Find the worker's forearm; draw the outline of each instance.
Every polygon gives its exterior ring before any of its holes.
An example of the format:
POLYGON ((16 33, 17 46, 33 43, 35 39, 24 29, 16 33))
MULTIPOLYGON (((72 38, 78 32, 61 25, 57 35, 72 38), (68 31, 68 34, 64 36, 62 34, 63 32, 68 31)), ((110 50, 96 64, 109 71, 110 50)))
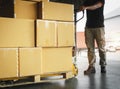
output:
POLYGON ((90 6, 86 6, 85 9, 90 10, 94 10, 100 8, 103 4, 100 2, 99 2, 94 5, 90 6))

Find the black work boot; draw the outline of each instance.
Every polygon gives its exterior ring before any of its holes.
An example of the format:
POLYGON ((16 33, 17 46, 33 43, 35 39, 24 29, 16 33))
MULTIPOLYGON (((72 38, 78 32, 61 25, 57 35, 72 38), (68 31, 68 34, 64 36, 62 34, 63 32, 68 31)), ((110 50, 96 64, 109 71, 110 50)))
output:
POLYGON ((101 66, 101 73, 106 73, 106 67, 105 66, 101 66))
POLYGON ((87 70, 84 71, 84 75, 87 75, 92 74, 96 72, 95 67, 91 66, 89 66, 87 70))

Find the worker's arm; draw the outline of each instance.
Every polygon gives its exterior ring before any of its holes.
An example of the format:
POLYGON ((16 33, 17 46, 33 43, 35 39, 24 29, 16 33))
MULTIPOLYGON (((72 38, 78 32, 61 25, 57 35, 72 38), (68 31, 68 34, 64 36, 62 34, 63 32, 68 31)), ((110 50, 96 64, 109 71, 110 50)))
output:
POLYGON ((91 6, 86 6, 85 9, 90 10, 94 10, 99 8, 102 7, 103 3, 101 2, 99 2, 91 6))
MULTIPOLYGON (((99 1, 99 2, 93 5, 89 6, 82 6, 82 10, 94 10, 99 8, 102 7, 103 3, 99 1)), ((81 8, 80 7, 80 9, 81 9, 81 8)))

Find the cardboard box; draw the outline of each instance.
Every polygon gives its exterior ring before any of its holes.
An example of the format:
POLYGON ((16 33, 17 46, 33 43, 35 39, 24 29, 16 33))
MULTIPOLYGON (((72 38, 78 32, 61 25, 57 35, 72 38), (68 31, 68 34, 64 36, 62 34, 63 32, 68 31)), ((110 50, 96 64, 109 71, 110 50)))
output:
POLYGON ((58 21, 42 20, 37 20, 37 25, 36 29, 37 27, 36 31, 37 33, 36 39, 37 37, 36 44, 37 42, 37 47, 59 47, 74 46, 75 44, 75 31, 74 22, 62 22, 58 21))
POLYGON ((0 47, 34 47, 34 20, 17 19, 7 18, 0 18, 0 47))
POLYGON ((54 73, 58 72, 56 73, 70 71, 72 70, 72 47, 68 47, 66 48, 42 48, 42 62, 41 60, 42 64, 41 62, 42 65, 41 74, 45 74, 54 73))
POLYGON ((19 72, 20 77, 25 76, 37 75, 41 73, 41 48, 19 48, 19 63, 20 61, 19 66, 20 69, 19 72))
POLYGON ((55 20, 70 21, 74 21, 74 9, 73 5, 60 3, 50 2, 40 2, 38 5, 38 18, 40 19, 55 20))
POLYGON ((15 18, 19 18, 30 19, 37 19, 37 2, 31 2, 20 0, 15 0, 15 4, 14 8, 15 18))
POLYGON ((70 46, 74 46, 75 44, 75 31, 74 22, 57 22, 57 28, 58 38, 57 36, 58 40, 58 47, 70 46))
POLYGON ((37 46, 38 47, 56 47, 57 45, 57 35, 56 22, 55 21, 41 20, 37 20, 37 30, 36 28, 37 32, 36 30, 37 34, 37 38, 36 36, 37 40, 36 38, 37 46))
POLYGON ((1 79, 5 78, 3 79, 8 78, 18 77, 18 49, 16 48, 0 48, 0 79, 1 79))

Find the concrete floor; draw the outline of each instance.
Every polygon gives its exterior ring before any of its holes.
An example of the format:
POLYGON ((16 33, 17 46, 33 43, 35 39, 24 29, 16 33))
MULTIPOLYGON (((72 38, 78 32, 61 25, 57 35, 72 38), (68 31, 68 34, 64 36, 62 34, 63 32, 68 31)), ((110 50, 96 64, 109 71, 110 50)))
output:
POLYGON ((77 62, 77 67, 78 65, 79 72, 78 76, 75 77, 77 78, 73 78, 71 79, 66 81, 64 80, 60 80, 53 82, 43 83, 30 85, 20 86, 9 88, 3 88, 6 89, 120 89, 120 69, 119 71, 120 67, 120 51, 112 52, 107 52, 107 72, 106 74, 102 74, 100 73, 99 60, 98 53, 96 52, 97 57, 96 66, 96 74, 94 74, 87 76, 84 75, 83 72, 87 67, 88 64, 87 59, 86 52, 88 51, 84 50, 78 53, 77 62))

